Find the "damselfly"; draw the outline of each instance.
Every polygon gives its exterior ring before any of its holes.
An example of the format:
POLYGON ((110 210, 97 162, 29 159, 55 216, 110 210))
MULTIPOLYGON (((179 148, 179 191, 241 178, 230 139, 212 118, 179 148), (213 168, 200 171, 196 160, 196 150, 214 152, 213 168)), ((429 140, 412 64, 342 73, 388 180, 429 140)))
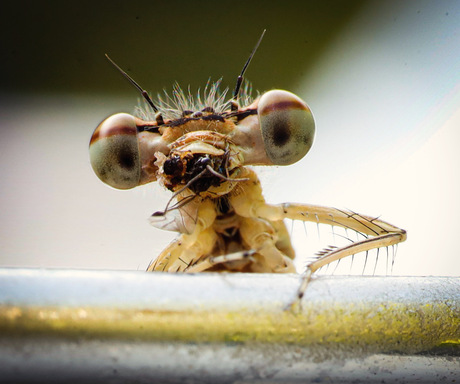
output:
POLYGON ((296 95, 283 90, 271 90, 252 101, 250 87, 242 78, 262 39, 263 33, 239 75, 232 97, 226 99, 227 90, 220 91, 220 81, 207 85, 204 91, 194 96, 175 86, 171 97, 167 94, 155 101, 128 75, 110 59, 112 63, 141 93, 147 105, 137 116, 122 113, 111 116, 102 122, 93 133, 90 144, 90 155, 92 167, 99 178, 114 188, 127 189, 155 181, 159 182, 173 193, 166 207, 152 215, 151 222, 155 227, 180 232, 179 236, 149 265, 148 271, 187 272, 220 271, 241 272, 286 273, 295 272, 293 261, 295 253, 283 219, 291 219, 331 225, 353 230, 362 235, 362 239, 343 247, 331 246, 317 254, 314 260, 307 265, 298 294, 300 299, 313 273, 323 266, 357 253, 394 245, 407 239, 405 231, 379 219, 344 210, 314 205, 287 203, 273 206, 265 202, 257 174, 247 165, 290 165, 302 159, 312 147, 315 133, 315 123, 312 113, 306 103, 296 95))

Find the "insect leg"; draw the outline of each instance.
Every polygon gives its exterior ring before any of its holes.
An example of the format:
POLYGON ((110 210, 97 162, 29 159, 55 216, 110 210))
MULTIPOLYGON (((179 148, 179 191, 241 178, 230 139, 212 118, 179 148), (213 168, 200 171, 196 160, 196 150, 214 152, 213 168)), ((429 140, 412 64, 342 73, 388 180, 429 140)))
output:
POLYGON ((168 272, 171 264, 175 261, 182 250, 183 249, 182 244, 186 243, 186 235, 181 235, 167 246, 158 256, 147 268, 147 272, 159 271, 162 272, 168 272))
POLYGON ((224 255, 218 256, 214 256, 208 257, 200 261, 196 264, 189 267, 187 270, 188 273, 196 273, 205 271, 211 268, 216 265, 221 264, 238 261, 242 261, 249 258, 257 252, 254 250, 245 250, 247 251, 242 251, 224 255))
POLYGON ((392 246, 406 240, 407 236, 406 231, 377 218, 372 218, 352 211, 314 205, 285 203, 287 204, 273 205, 261 204, 255 210, 257 216, 262 217, 272 220, 278 220, 282 218, 287 218, 295 220, 310 221, 323 224, 333 224, 347 229, 351 229, 365 236, 363 240, 355 242, 341 248, 335 248, 323 253, 315 260, 306 266, 306 270, 302 277, 302 283, 297 293, 297 298, 300 299, 303 295, 313 273, 322 267, 333 262, 349 256, 376 248, 392 246))
POLYGON ((333 224, 344 228, 348 228, 365 235, 365 239, 353 243, 347 246, 332 250, 313 263, 316 269, 328 263, 356 253, 363 252, 374 248, 387 247, 405 241, 407 236, 406 231, 377 218, 373 218, 351 211, 313 205, 285 203, 287 204, 273 205, 264 204, 256 208, 256 216, 266 218, 270 220, 278 220, 286 218, 295 220, 310 221, 322 224, 333 224))
POLYGON ((148 268, 147 271, 183 272, 188 272, 189 267, 198 262, 203 255, 209 255, 211 252, 218 237, 212 228, 208 228, 201 232, 194 238, 188 235, 182 235, 168 246, 148 268))
POLYGON ((251 271, 256 272, 265 273, 269 272, 284 273, 290 273, 295 272, 295 268, 290 257, 281 251, 278 247, 278 235, 277 228, 269 222, 265 220, 257 218, 242 218, 240 228, 241 237, 250 249, 255 249, 257 253, 253 256, 256 261, 252 264, 251 271))
POLYGON ((296 256, 290 241, 288 232, 282 218, 273 220, 261 217, 254 212, 253 208, 266 205, 265 201, 262 194, 262 189, 259 181, 255 173, 249 169, 244 169, 240 177, 247 179, 239 183, 237 188, 232 192, 229 198, 229 202, 237 214, 241 217, 240 226, 240 233, 248 248, 257 250, 257 254, 253 257, 257 260, 253 264, 252 272, 274 272, 281 273, 296 272, 292 260, 296 256))

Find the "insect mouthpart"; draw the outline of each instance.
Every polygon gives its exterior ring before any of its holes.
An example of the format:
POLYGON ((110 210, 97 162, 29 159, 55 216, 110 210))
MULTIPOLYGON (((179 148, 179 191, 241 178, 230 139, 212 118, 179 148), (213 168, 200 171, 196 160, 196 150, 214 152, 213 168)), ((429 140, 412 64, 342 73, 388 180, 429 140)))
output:
POLYGON ((231 157, 231 149, 227 149, 219 148, 219 145, 229 146, 228 143, 217 142, 209 132, 204 134, 212 139, 207 141, 214 141, 213 145, 209 142, 203 141, 203 132, 193 132, 186 135, 177 141, 186 145, 179 145, 166 156, 158 161, 157 164, 161 170, 163 183, 170 191, 176 191, 182 188, 186 187, 196 194, 220 194, 222 185, 226 183, 231 184, 222 190, 226 192, 234 186, 230 182, 235 180, 230 178, 237 173, 237 163, 231 157))
POLYGON ((187 185, 189 189, 198 194, 207 190, 212 186, 217 188, 224 180, 208 170, 207 166, 219 173, 223 159, 216 157, 211 158, 208 154, 193 154, 189 152, 184 154, 176 154, 168 158, 163 165, 163 171, 166 179, 165 186, 173 192, 179 187, 187 185))

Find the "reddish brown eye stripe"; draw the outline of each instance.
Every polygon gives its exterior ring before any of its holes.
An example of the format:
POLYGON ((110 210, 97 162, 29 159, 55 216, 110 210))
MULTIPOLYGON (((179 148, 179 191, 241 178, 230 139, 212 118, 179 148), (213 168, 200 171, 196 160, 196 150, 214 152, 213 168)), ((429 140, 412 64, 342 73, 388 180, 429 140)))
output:
POLYGON ((119 127, 113 128, 109 131, 102 134, 101 135, 101 130, 98 128, 93 134, 90 141, 90 145, 94 143, 100 139, 121 135, 136 135, 136 132, 130 127, 125 127, 121 126, 119 127))
POLYGON ((308 107, 303 103, 299 101, 295 100, 285 100, 287 101, 283 101, 272 103, 268 105, 264 108, 261 110, 259 110, 259 114, 262 115, 266 115, 273 111, 294 110, 308 110, 308 107))

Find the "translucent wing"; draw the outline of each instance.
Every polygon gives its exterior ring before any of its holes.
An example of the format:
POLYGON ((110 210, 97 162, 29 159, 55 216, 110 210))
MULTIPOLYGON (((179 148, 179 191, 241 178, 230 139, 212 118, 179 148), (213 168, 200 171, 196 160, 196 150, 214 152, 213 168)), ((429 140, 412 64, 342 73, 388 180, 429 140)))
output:
POLYGON ((150 224, 157 228, 164 230, 177 232, 185 234, 192 234, 196 226, 198 214, 198 209, 200 205, 201 199, 195 197, 197 195, 190 195, 180 200, 173 206, 169 208, 167 207, 165 211, 158 211, 152 214, 149 220, 150 224))

